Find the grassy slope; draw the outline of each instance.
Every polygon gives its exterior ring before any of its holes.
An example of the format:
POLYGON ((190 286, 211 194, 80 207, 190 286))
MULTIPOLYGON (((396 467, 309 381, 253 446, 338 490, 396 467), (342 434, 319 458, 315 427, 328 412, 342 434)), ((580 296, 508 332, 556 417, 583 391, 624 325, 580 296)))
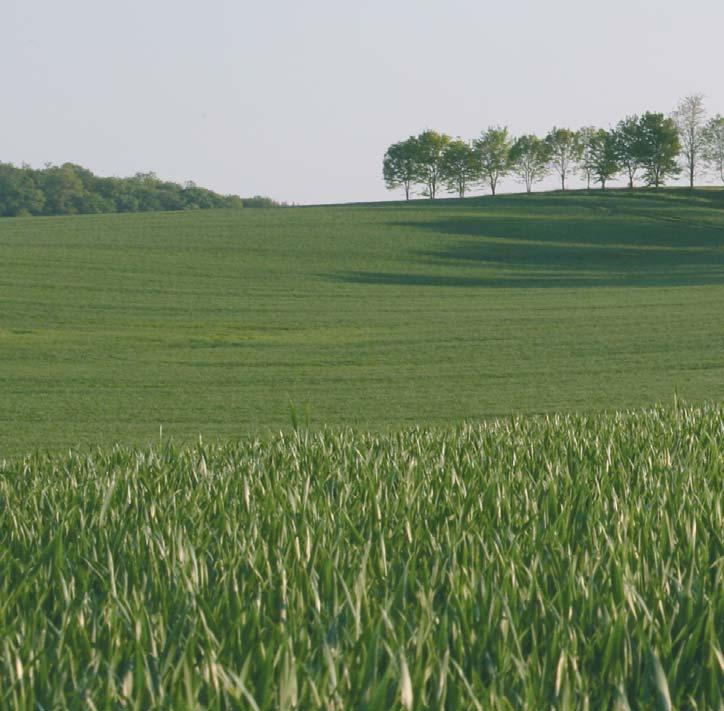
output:
POLYGON ((510 412, 619 408, 672 399, 675 389, 687 400, 724 399, 724 193, 671 191, 630 196, 623 193, 514 196, 428 203, 67 218, 0 220, 0 454, 90 442, 145 441, 163 431, 179 437, 235 434, 287 424, 289 400, 309 409, 313 423, 354 424, 375 428, 414 422, 443 423, 510 412))

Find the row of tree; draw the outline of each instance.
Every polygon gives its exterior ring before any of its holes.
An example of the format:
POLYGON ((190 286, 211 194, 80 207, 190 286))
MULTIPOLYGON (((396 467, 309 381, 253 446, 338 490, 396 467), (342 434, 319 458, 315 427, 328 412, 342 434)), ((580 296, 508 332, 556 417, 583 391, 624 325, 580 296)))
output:
POLYGON ((652 112, 627 117, 610 129, 587 127, 577 130, 555 127, 543 138, 530 134, 512 138, 506 127, 491 127, 475 140, 466 141, 430 130, 391 145, 384 156, 383 177, 389 189, 403 188, 408 201, 415 186, 420 186, 422 195, 435 199, 441 187, 462 197, 478 184, 487 185, 494 196, 501 178, 511 174, 531 193, 533 185, 552 173, 558 176, 563 191, 572 174, 581 175, 589 189, 594 182, 604 189, 609 182, 623 175, 632 190, 640 180, 647 186, 660 187, 668 179, 685 171, 692 188, 698 175, 710 169, 724 182, 724 117, 720 115, 707 118, 702 94, 684 98, 670 116, 652 112))
POLYGON ((217 208, 272 207, 278 204, 266 197, 241 198, 233 195, 222 195, 189 183, 184 185, 160 180, 152 173, 139 173, 130 178, 100 177, 85 168, 69 163, 60 166, 48 165, 40 171, 25 165, 20 167, 0 162, 0 216, 56 215, 119 212, 168 211, 217 208))

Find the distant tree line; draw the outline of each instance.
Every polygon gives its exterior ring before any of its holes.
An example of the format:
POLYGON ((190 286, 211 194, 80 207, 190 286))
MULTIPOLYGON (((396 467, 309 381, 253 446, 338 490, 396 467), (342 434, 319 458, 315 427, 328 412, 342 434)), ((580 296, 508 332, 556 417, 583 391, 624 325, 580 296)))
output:
POLYGON ((26 165, 19 167, 6 163, 0 163, 0 216, 55 215, 125 212, 170 211, 219 208, 274 207, 280 205, 270 198, 259 196, 244 198, 233 195, 221 195, 188 182, 184 185, 161 180, 153 173, 139 173, 130 178, 100 177, 80 166, 68 163, 59 166, 47 165, 42 169, 34 169, 26 165))
POLYGON ((710 172, 724 183, 724 115, 707 116, 702 95, 696 93, 681 100, 670 116, 652 112, 626 117, 609 129, 586 127, 576 130, 554 126, 543 138, 531 134, 512 137, 506 127, 491 126, 476 139, 468 141, 430 130, 392 145, 387 149, 383 163, 383 176, 388 189, 403 189, 407 200, 416 188, 423 196, 434 199, 442 189, 462 197, 476 187, 485 186, 495 195, 500 179, 513 175, 530 193, 536 184, 552 173, 559 179, 561 190, 565 190, 572 175, 581 176, 589 190, 594 183, 604 190, 609 183, 623 177, 631 190, 640 184, 657 188, 684 172, 692 188, 700 175, 710 172))

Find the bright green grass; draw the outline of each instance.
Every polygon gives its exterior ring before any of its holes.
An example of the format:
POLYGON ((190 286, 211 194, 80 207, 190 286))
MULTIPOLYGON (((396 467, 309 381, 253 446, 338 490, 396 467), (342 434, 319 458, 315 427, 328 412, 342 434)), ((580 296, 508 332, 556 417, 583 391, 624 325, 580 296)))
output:
POLYGON ((344 430, 309 434, 299 430, 264 443, 252 440, 177 448, 166 444, 144 449, 100 449, 87 454, 35 455, 0 466, 0 708, 15 709, 352 709, 547 710, 720 711, 724 686, 724 514, 724 410, 720 405, 607 415, 509 419, 460 428, 416 429, 381 436, 344 430))
POLYGON ((144 443, 164 432, 180 439, 268 431, 288 424, 288 402, 308 410, 311 424, 350 424, 379 430, 414 423, 442 424, 515 412, 584 411, 638 406, 673 399, 675 391, 692 402, 724 399, 724 191, 648 193, 548 194, 404 204, 65 218, 4 219, 0 221, 0 453, 16 454, 34 447, 53 449, 86 443, 144 443))

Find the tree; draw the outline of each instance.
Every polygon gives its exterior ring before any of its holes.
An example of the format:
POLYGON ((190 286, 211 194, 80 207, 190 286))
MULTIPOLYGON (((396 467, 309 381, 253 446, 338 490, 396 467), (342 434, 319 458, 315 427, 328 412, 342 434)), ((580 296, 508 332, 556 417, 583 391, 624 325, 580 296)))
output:
POLYGON ((41 172, 39 182, 45 196, 44 212, 49 215, 76 214, 80 211, 80 204, 85 194, 82 180, 73 164, 66 163, 61 166, 48 165, 45 170, 41 172))
POLYGON ((590 138, 590 162, 592 174, 595 179, 595 182, 600 183, 602 189, 606 188, 606 182, 610 180, 619 173, 621 168, 618 156, 615 133, 602 129, 598 129, 590 138))
POLYGON ((115 200, 106 198, 99 194, 94 192, 86 192, 76 201, 76 208, 79 213, 84 214, 115 213, 117 210, 115 200))
POLYGON ((268 197, 257 195, 250 198, 245 198, 241 199, 243 208, 265 208, 280 207, 284 205, 268 197))
POLYGON ((636 146, 638 160, 644 171, 646 184, 657 188, 665 183, 666 177, 679 174, 680 170, 676 160, 681 150, 681 146, 678 129, 673 120, 660 113, 647 112, 640 117, 638 124, 639 137, 636 146))
POLYGON ((580 167, 582 176, 586 181, 586 188, 590 189, 594 174, 594 163, 593 146, 594 138, 598 129, 592 126, 580 128, 578 133, 581 151, 580 167))
POLYGON ((508 172, 509 164, 509 156, 512 144, 507 127, 489 127, 474 144, 478 157, 480 169, 480 174, 487 182, 490 187, 492 195, 496 195, 496 190, 499 180, 508 172))
POLYGON ((704 96, 700 94, 693 94, 682 99, 677 106, 672 115, 678 129, 681 146, 681 152, 689 179, 690 188, 694 187, 695 176, 700 169, 705 147, 705 127, 706 111, 704 105, 704 96))
POLYGON ((628 176, 628 186, 632 191, 634 188, 636 175, 641 166, 640 160, 642 151, 640 146, 641 134, 639 127, 639 117, 634 115, 627 117, 619 122, 614 130, 614 143, 618 161, 628 176))
POLYGON ((566 179, 570 171, 572 166, 581 156, 581 145, 579 139, 578 134, 570 129, 554 127, 545 138, 545 142, 548 150, 550 165, 558 174, 561 180, 561 189, 566 190, 566 179))
MULTIPOLYGON (((147 210, 177 210, 203 208, 243 207, 242 199, 237 196, 225 196, 188 184, 184 187, 178 184, 159 180, 153 173, 139 174, 132 178, 99 177, 83 167, 69 163, 58 166, 47 164, 44 169, 36 170, 24 164, 20 169, 12 165, 0 163, 0 216, 32 215, 37 214, 55 215, 92 213, 133 212, 147 210)), ((280 204, 268 199, 264 199, 274 206, 280 204)))
POLYGON ((713 169, 719 176, 722 182, 724 182, 724 116, 720 115, 716 115, 707 123, 705 133, 705 156, 713 169))
POLYGON ((431 199, 435 199, 439 185, 444 177, 443 159, 446 150, 452 139, 448 136, 432 130, 426 130, 416 138, 416 156, 415 181, 424 185, 423 194, 431 199))
POLYGON ((459 197, 463 198, 470 185, 478 180, 480 175, 479 166, 476 153, 468 142, 458 139, 450 142, 445 148, 442 158, 442 179, 449 192, 457 192, 459 197))
POLYGON ((184 209, 208 209, 220 207, 219 200, 219 196, 210 191, 191 183, 186 185, 181 191, 181 198, 184 209))
POLYGON ((26 167, 18 168, 10 164, 0 163, 0 216, 7 216, 36 215, 42 213, 45 200, 44 195, 35 182, 32 170, 26 167))
POLYGON ((416 179, 417 157, 416 153, 417 145, 415 136, 408 139, 394 144, 389 147, 384 157, 383 164, 383 175, 387 188, 391 190, 403 187, 406 200, 410 199, 411 188, 416 179))
POLYGON ((509 153, 509 168, 525 185, 527 193, 531 192, 533 184, 543 179, 548 172, 548 165, 549 157, 547 147, 544 141, 534 135, 522 135, 514 141, 509 153))

